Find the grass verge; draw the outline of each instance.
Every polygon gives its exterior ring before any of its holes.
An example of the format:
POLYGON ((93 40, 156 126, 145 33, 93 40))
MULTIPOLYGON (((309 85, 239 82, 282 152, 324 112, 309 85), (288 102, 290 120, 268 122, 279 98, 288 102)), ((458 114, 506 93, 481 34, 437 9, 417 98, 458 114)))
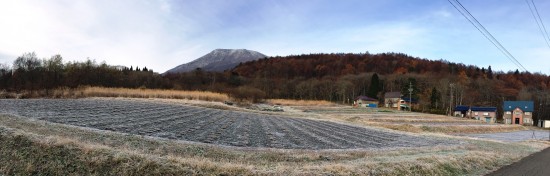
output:
POLYGON ((502 143, 462 138, 449 138, 449 140, 462 140, 464 145, 448 146, 438 146, 422 148, 400 148, 373 150, 291 150, 244 148, 224 147, 132 135, 84 128, 39 121, 14 116, 0 115, 0 174, 13 175, 30 175, 34 174, 47 175, 334 175, 476 175, 483 174, 519 159, 548 146, 548 143, 502 143))

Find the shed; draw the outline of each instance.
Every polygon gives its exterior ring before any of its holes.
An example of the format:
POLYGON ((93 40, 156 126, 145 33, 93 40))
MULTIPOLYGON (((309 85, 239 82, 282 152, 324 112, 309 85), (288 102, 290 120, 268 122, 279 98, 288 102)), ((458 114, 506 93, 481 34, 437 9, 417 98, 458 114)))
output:
POLYGON ((366 96, 359 96, 355 98, 354 103, 354 107, 364 107, 377 108, 378 106, 378 101, 377 99, 366 96))
POLYGON ((550 120, 539 120, 539 124, 538 127, 545 128, 550 128, 550 120))

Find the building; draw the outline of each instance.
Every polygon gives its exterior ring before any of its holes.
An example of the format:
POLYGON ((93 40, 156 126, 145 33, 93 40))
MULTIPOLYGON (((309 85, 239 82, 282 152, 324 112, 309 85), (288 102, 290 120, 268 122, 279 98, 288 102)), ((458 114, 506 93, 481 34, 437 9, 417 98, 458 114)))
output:
POLYGON ((533 101, 504 101, 503 108, 503 115, 504 123, 507 124, 533 125, 533 120, 532 115, 534 111, 534 105, 533 101))
POLYGON ((471 117, 469 116, 470 108, 469 106, 459 105, 454 108, 453 116, 458 117, 471 117))
POLYGON ((470 107, 470 117, 474 119, 483 121, 489 123, 496 123, 496 118, 497 108, 495 107, 470 107))
POLYGON ((365 96, 357 96, 359 97, 355 98, 353 106, 356 107, 364 107, 377 108, 378 106, 378 100, 376 99, 365 96))
POLYGON ((418 108, 418 99, 414 98, 406 97, 402 97, 400 101, 400 106, 402 110, 412 110, 409 108, 413 107, 411 108, 418 108))
POLYGON ((401 105, 402 101, 401 96, 402 98, 401 92, 386 92, 384 95, 384 106, 387 108, 394 108, 400 110, 401 110, 401 105))
POLYGON ((539 122, 537 126, 543 128, 550 128, 550 120, 544 120, 540 119, 538 120, 539 122))
POLYGON ((462 117, 479 120, 489 123, 496 123, 496 116, 497 108, 495 107, 473 107, 461 105, 454 107, 454 109, 453 116, 458 117, 462 117))

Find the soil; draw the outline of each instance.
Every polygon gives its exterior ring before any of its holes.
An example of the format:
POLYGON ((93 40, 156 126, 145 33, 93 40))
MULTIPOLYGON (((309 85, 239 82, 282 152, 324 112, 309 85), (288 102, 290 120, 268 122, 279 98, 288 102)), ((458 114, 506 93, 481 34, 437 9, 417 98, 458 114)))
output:
POLYGON ((354 126, 331 122, 281 116, 198 107, 150 100, 120 99, 22 99, 0 100, 0 113, 10 114, 52 122, 119 132, 172 139, 198 142, 229 146, 246 147, 260 147, 290 149, 346 149, 404 147, 417 147, 443 145, 455 145, 459 142, 433 137, 415 136, 377 129, 354 126))

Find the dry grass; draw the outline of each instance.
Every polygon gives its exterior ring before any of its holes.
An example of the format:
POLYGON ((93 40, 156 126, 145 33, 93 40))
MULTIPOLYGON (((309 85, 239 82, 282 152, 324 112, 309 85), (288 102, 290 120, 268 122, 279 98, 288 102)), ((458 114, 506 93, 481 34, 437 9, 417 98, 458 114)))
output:
POLYGON ((229 100, 229 96, 225 94, 212 92, 202 91, 195 91, 173 90, 145 89, 112 88, 97 87, 87 87, 80 90, 82 95, 86 97, 115 97, 138 98, 153 98, 176 99, 204 100, 207 101, 225 101, 229 100))
POLYGON ((330 106, 335 104, 333 103, 328 101, 322 100, 299 100, 281 99, 269 99, 265 101, 270 104, 274 104, 288 106, 330 106))
POLYGON ((0 175, 31 175, 40 173, 46 175, 481 175, 549 146, 546 144, 529 145, 501 143, 463 138, 449 138, 449 140, 462 140, 464 144, 453 146, 442 146, 419 148, 399 148, 384 150, 330 150, 326 151, 266 149, 223 147, 201 144, 197 144, 102 131, 26 119, 17 117, 0 115, 0 175))
POLYGON ((486 124, 485 122, 477 120, 439 115, 415 113, 403 112, 398 111, 396 112, 383 112, 382 109, 371 109, 353 108, 342 106, 331 106, 333 107, 321 108, 302 108, 304 112, 301 113, 301 116, 332 121, 355 124, 355 125, 371 127, 380 127, 394 130, 417 133, 434 133, 455 134, 459 133, 463 134, 472 133, 486 133, 507 132, 523 130, 527 130, 527 127, 515 125, 493 124, 486 124))
POLYGON ((98 97, 113 97, 136 98, 148 98, 171 99, 185 99, 192 100, 215 101, 222 102, 227 101, 230 99, 227 94, 203 91, 168 90, 154 89, 140 89, 118 88, 96 87, 80 87, 75 89, 67 88, 60 88, 51 90, 24 91, 17 93, 0 91, 0 98, 17 98, 15 99, 24 98, 75 98, 98 97))

